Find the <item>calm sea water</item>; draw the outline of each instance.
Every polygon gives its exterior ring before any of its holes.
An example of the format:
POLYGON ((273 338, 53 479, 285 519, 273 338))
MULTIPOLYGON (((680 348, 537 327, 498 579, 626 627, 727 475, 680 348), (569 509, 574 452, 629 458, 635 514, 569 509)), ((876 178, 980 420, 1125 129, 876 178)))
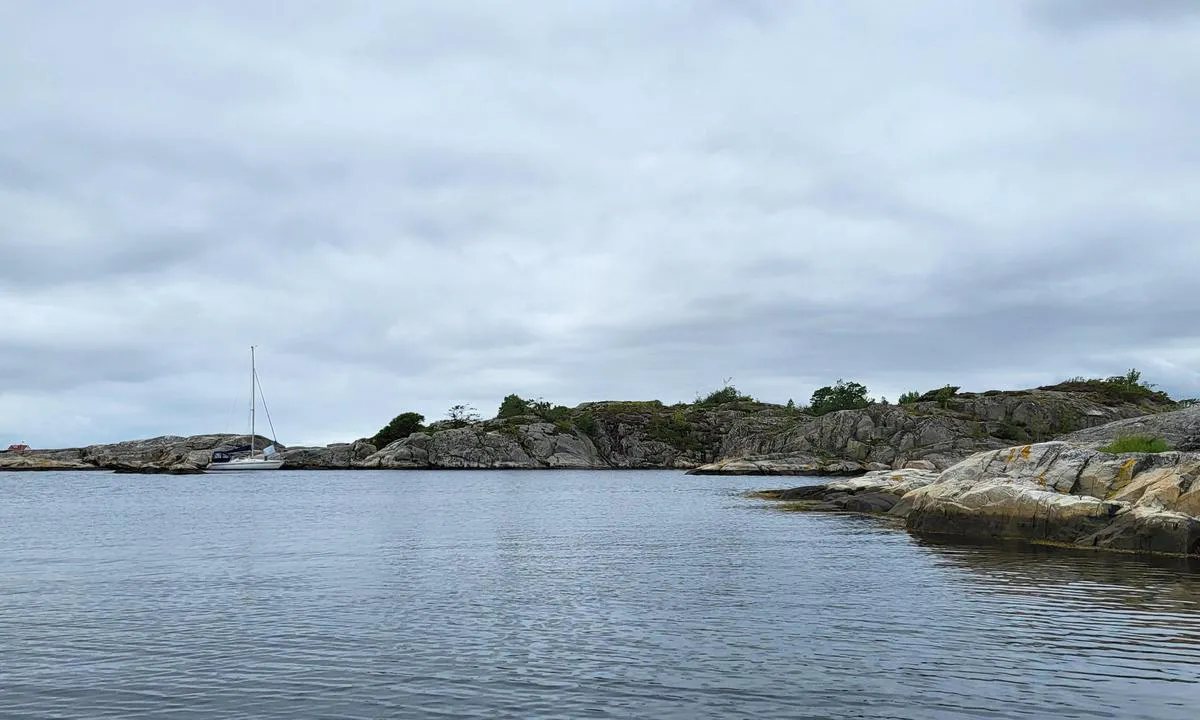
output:
POLYGON ((927 544, 871 518, 784 513, 738 495, 771 479, 693 477, 670 472, 279 472, 258 475, 161 477, 86 473, 0 474, 0 717, 5 718, 959 718, 1188 718, 1200 717, 1200 570, 1185 563, 1062 551, 927 544))

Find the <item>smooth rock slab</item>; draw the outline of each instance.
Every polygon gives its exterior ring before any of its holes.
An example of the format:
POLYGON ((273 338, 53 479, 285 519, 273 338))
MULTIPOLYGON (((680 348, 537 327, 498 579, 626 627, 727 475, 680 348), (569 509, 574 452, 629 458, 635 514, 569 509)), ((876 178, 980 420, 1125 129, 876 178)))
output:
POLYGON ((903 519, 912 532, 970 538, 1018 539, 1124 551, 1200 555, 1200 481, 1200 455, 1180 452, 1111 454, 1062 442, 1050 442, 976 454, 945 471, 934 483, 907 492, 888 514, 903 519))
POLYGON ((793 502, 795 508, 817 511, 842 511, 875 514, 887 513, 907 492, 932 482, 936 479, 937 473, 912 469, 891 471, 876 471, 854 478, 816 485, 758 492, 754 496, 767 499, 793 502))

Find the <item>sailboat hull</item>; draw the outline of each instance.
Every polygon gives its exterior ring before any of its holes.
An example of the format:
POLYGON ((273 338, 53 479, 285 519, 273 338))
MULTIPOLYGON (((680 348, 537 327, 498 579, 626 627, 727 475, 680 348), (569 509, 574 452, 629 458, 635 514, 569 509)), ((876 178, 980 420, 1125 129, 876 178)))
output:
POLYGON ((242 458, 220 463, 211 463, 205 467, 206 472, 227 472, 250 471, 273 470, 279 469, 285 462, 281 460, 255 459, 246 459, 242 458))

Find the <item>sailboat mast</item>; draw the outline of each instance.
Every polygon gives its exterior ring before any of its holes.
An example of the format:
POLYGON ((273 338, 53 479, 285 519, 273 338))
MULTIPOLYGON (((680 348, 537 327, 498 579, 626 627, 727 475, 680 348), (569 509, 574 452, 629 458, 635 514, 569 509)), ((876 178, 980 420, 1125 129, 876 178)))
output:
POLYGON ((254 355, 254 346, 250 346, 252 365, 251 382, 251 423, 250 446, 250 457, 252 458, 254 453, 255 431, 255 397, 256 383, 254 355))

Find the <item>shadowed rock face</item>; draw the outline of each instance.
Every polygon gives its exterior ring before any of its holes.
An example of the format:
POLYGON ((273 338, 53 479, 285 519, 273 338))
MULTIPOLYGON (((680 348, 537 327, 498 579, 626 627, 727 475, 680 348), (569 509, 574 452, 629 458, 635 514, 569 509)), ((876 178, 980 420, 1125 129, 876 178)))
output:
POLYGON ((958 395, 945 403, 923 402, 912 405, 876 405, 864 409, 835 412, 821 417, 794 416, 790 418, 750 417, 736 422, 721 444, 719 460, 696 469, 697 474, 840 474, 886 468, 945 469, 976 452, 1007 447, 1033 439, 1049 440, 1060 433, 1160 411, 1163 405, 1107 402, 1086 393, 1035 390, 1020 392, 958 395))
POLYGON ((412 435, 392 443, 359 463, 362 468, 571 468, 614 469, 691 468, 715 459, 721 442, 735 422, 750 416, 768 416, 782 413, 784 408, 757 403, 735 403, 719 408, 668 406, 653 402, 601 402, 584 404, 576 408, 574 422, 548 423, 533 416, 481 422, 466 427, 412 435))
POLYGON ((1161 405, 1104 402, 1085 393, 1034 390, 1025 392, 958 395, 944 403, 926 402, 903 406, 877 405, 815 417, 774 405, 741 402, 709 408, 632 402, 590 403, 577 407, 576 412, 586 411, 594 421, 586 432, 571 424, 551 424, 532 418, 484 422, 464 428, 417 434, 398 441, 361 461, 357 466, 388 468, 686 468, 697 474, 852 475, 883 469, 943 469, 981 450, 1005 448, 1014 443, 1008 436, 1048 438, 1057 433, 1157 411, 1161 405))
POLYGON ((365 440, 358 440, 352 443, 336 443, 321 447, 295 447, 281 451, 281 457, 285 463, 285 467, 293 469, 342 469, 355 467, 376 451, 376 446, 365 440))
POLYGON ((525 468, 572 468, 579 469, 612 468, 692 468, 696 463, 685 451, 669 443, 647 436, 645 419, 626 417, 597 422, 598 430, 590 435, 577 429, 564 429, 550 423, 539 422, 522 425, 487 423, 433 433, 418 433, 393 443, 364 460, 360 467, 375 468, 491 468, 502 469, 525 468))
POLYGON ((914 533, 978 539, 1016 539, 1122 551, 1200 556, 1200 454, 1177 452, 1115 455, 1064 442, 1049 442, 975 454, 938 475, 916 471, 908 474, 871 473, 855 480, 758 494, 763 498, 806 501, 811 510, 848 510, 883 513, 902 520, 914 533))

